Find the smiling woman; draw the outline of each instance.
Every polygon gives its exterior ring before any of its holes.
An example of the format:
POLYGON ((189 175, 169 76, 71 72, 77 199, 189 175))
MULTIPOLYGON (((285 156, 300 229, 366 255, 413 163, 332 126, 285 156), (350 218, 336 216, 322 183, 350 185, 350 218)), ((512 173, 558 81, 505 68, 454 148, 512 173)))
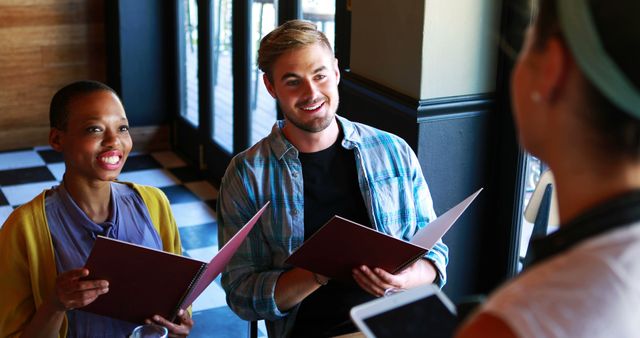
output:
POLYGON ((94 180, 107 181, 115 180, 120 172, 132 147, 132 141, 129 131, 128 121, 122 104, 115 93, 107 90, 98 90, 83 95, 68 99, 65 105, 59 108, 54 105, 51 118, 53 127, 50 133, 50 143, 53 149, 64 154, 66 170, 65 175, 73 179, 66 185, 75 184, 82 180, 89 184, 94 180))
MULTIPOLYGON (((151 187, 115 181, 122 169, 132 146, 127 118, 121 101, 112 89, 101 83, 93 81, 79 81, 66 86, 53 95, 50 110, 50 144, 53 149, 62 153, 65 163, 65 172, 61 184, 43 192, 11 213, 0 233, 0 271, 4 272, 0 284, 0 298, 4 300, 0 308, 0 330, 3 334, 31 336, 35 333, 46 333, 50 336, 79 337, 94 336, 98 333, 108 336, 127 336, 139 323, 131 323, 78 311, 109 291, 109 283, 104 280, 93 280, 89 271, 83 267, 96 237, 101 235, 178 254, 182 252, 177 228, 166 197, 160 190, 151 187)), ((179 336, 188 334, 193 324, 189 314, 184 312, 180 317, 180 324, 174 324, 161 317, 153 322, 167 327, 172 334, 179 336)))

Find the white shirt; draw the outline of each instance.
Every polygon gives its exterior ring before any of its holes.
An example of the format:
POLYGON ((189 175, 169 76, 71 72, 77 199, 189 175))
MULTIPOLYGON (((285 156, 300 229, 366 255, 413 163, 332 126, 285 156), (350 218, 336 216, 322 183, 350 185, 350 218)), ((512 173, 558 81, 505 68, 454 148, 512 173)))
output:
POLYGON ((534 266, 493 294, 480 310, 501 318, 520 338, 537 337, 580 337, 633 338, 640 337, 640 226, 640 221, 632 226, 616 229, 580 243, 567 251, 534 266))

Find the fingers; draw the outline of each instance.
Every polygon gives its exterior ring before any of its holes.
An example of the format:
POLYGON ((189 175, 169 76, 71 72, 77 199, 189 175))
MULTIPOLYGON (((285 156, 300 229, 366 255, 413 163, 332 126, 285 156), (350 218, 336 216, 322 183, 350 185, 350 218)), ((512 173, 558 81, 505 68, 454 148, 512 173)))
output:
POLYGON ((364 275, 355 269, 354 268, 353 277, 356 282, 360 287, 361 288, 368 293, 374 296, 379 297, 382 295, 372 287, 370 283, 364 275))
POLYGON ((181 324, 189 327, 189 329, 193 327, 194 323, 194 320, 193 320, 188 312, 184 310, 180 310, 179 314, 178 315, 180 319, 181 324))
POLYGON ((386 289, 397 287, 393 283, 389 283, 390 278, 386 275, 391 275, 380 269, 376 269, 373 271, 365 266, 361 266, 353 270, 353 275, 354 279, 362 289, 375 296, 380 297, 384 295, 386 289))
POLYGON ((58 276, 56 280, 57 287, 58 287, 69 292, 83 291, 88 290, 108 288, 108 281, 104 280, 81 280, 81 278, 88 276, 89 272, 87 269, 78 269, 65 272, 58 276))
POLYGON ((77 308, 81 308, 91 303, 96 300, 99 296, 104 294, 108 292, 108 287, 103 289, 93 289, 84 291, 74 292, 61 292, 57 293, 57 308, 61 311, 66 311, 73 310, 77 308))
POLYGON ((65 311, 86 306, 97 299, 99 296, 108 292, 108 282, 105 280, 82 280, 81 278, 88 276, 89 272, 87 269, 77 269, 65 272, 59 275, 56 280, 55 306, 61 311, 65 311))
POLYGON ((80 269, 76 269, 67 271, 59 275, 58 279, 64 279, 75 280, 88 276, 89 272, 88 269, 82 268, 80 269))
POLYGON ((399 287, 400 285, 400 278, 397 276, 393 274, 387 272, 382 269, 376 267, 373 271, 375 277, 379 280, 381 284, 384 284, 393 287, 399 287))
POLYGON ((169 332, 169 337, 186 337, 189 333, 194 324, 194 322, 188 312, 181 309, 178 314, 179 324, 174 323, 158 315, 154 315, 151 320, 144 321, 148 324, 154 324, 163 326, 167 328, 169 332))

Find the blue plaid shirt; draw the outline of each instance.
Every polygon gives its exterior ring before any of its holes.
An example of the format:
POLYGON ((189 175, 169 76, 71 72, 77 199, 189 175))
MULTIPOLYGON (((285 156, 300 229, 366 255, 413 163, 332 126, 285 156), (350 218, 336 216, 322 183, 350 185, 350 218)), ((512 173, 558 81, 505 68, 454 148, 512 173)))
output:
MULTIPOLYGON (((286 314, 278 310, 274 298, 275 286, 280 274, 292 267, 284 265, 284 260, 304 242, 304 196, 302 170, 297 150, 285 137, 281 130, 285 121, 277 121, 269 135, 253 146, 233 158, 222 180, 217 205, 219 245, 227 242, 268 200, 272 202, 222 274, 222 285, 226 292, 228 303, 234 312, 246 320, 266 319, 270 337, 286 337, 293 324, 296 308, 286 314)), ((404 140, 392 134, 336 116, 344 134, 341 146, 354 150, 360 188, 372 224, 377 230, 395 237, 409 241, 417 230, 426 226, 436 217, 428 187, 415 154, 404 140)), ((425 257, 433 262, 438 271, 437 282, 442 288, 446 281, 446 267, 448 260, 448 247, 440 240, 425 257)))

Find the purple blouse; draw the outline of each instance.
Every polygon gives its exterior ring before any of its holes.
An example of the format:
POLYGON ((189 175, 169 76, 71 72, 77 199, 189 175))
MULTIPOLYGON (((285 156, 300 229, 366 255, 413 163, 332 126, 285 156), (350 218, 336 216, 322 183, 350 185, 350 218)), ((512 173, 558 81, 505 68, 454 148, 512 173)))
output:
MULTIPOLYGON (((146 206, 141 196, 131 187, 121 183, 112 182, 111 187, 111 193, 110 214, 107 221, 99 224, 93 222, 78 206, 66 190, 63 184, 54 187, 46 194, 45 205, 47 221, 52 238, 57 269, 59 273, 84 266, 97 235, 101 235, 157 249, 162 249, 162 241, 151 220, 146 206)), ((69 323, 68 337, 128 337, 131 332, 139 323, 132 323, 77 310, 67 311, 69 323)))

